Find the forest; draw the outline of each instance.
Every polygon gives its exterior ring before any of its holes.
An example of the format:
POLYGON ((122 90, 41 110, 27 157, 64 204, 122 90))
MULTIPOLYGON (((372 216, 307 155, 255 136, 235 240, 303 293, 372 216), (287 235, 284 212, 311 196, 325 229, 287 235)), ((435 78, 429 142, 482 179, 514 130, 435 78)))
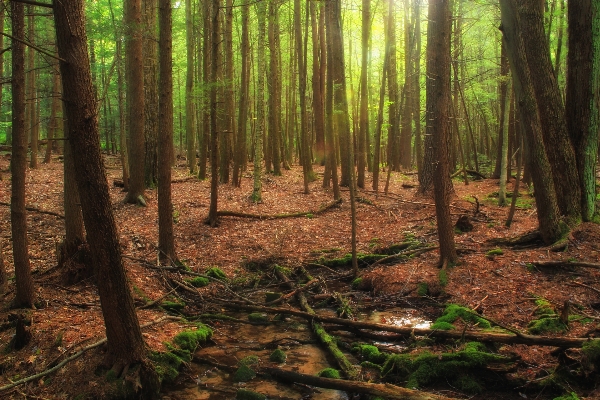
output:
POLYGON ((598 175, 600 116, 600 0, 123 0, 1 0, 0 17, 0 397, 43 399, 536 399, 600 399, 600 231, 598 175))

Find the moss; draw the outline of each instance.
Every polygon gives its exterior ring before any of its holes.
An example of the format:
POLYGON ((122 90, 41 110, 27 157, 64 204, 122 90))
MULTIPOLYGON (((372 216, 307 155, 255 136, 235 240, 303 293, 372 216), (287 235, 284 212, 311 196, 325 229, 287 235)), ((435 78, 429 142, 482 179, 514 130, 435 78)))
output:
POLYGON ((210 282, 210 280, 204 277, 194 277, 194 278, 186 280, 186 281, 194 287, 202 287, 207 286, 210 282))
POLYGON ((550 302, 549 303, 546 299, 540 298, 535 299, 535 303, 537 307, 534 313, 537 316, 543 317, 546 316, 556 316, 556 314, 550 302))
POLYGON ((282 293, 276 292, 266 292, 265 295, 265 301, 268 303, 279 299, 282 295, 282 293))
POLYGON ((182 349, 193 353, 201 342, 205 342, 212 337, 213 331, 207 326, 202 324, 198 324, 196 330, 188 330, 181 332, 174 337, 173 342, 177 345, 182 349))
POLYGON ((255 366, 259 364, 260 360, 258 356, 254 355, 250 355, 245 357, 241 360, 239 362, 240 365, 253 366, 255 366))
POLYGON ((354 289, 358 289, 361 285, 363 281, 363 278, 361 277, 357 277, 352 281, 351 286, 354 289))
POLYGON ((434 329, 448 330, 449 326, 442 323, 451 324, 460 318, 464 321, 476 324, 481 328, 486 329, 491 327, 490 323, 486 320, 478 316, 476 313, 469 309, 456 304, 451 304, 446 307, 442 316, 437 319, 435 323, 430 327, 434 329))
POLYGON ((236 371, 233 376, 234 383, 235 382, 247 382, 253 379, 256 375, 255 371, 247 365, 243 364, 236 370, 236 371))
POLYGON ((179 312, 185 308, 186 304, 182 302, 164 301, 160 304, 163 309, 164 309, 168 311, 175 312, 179 312))
POLYGON ((582 352, 584 356, 584 363, 588 368, 593 366, 596 370, 600 370, 600 339, 595 339, 584 343, 582 347, 582 352))
POLYGON ((278 265, 275 265, 273 268, 275 272, 278 272, 286 276, 290 276, 292 274, 292 270, 289 268, 278 265))
POLYGON ((557 397, 552 400, 579 400, 579 398, 575 392, 574 392, 569 393, 569 394, 557 397))
POLYGON ((364 368, 369 368, 377 370, 381 373, 382 369, 382 366, 378 364, 368 361, 364 361, 359 364, 364 368))
POLYGON ((447 322, 434 322, 430 327, 430 329, 439 330, 451 330, 455 329, 455 326, 447 322))
POLYGON ((179 370, 181 366, 187 360, 185 360, 173 352, 149 352, 149 358, 153 364, 161 382, 173 382, 179 374, 179 370))
MULTIPOLYGON (((318 261, 321 264, 331 268, 337 268, 350 267, 352 264, 352 254, 348 252, 344 257, 327 260, 327 259, 322 258, 318 261)), ((379 254, 370 254, 358 253, 357 258, 359 265, 363 264, 371 264, 383 258, 387 257, 387 255, 379 254)))
POLYGON ((373 363, 380 364, 384 363, 388 357, 385 354, 381 353, 379 349, 375 346, 371 345, 361 344, 352 348, 353 352, 358 353, 362 359, 373 363))
POLYGON ((225 274, 220 268, 216 267, 212 267, 207 270, 206 270, 205 274, 210 277, 220 280, 227 280, 227 278, 225 274))
POLYGON ((490 250, 486 253, 487 258, 488 257, 492 257, 498 255, 502 255, 504 254, 502 249, 498 248, 490 250))
POLYGON ((285 362, 287 357, 286 353, 283 350, 279 349, 275 349, 271 354, 269 358, 270 361, 275 362, 280 364, 285 362))
POLYGON ((248 320, 251 322, 256 323, 260 323, 265 324, 269 322, 269 318, 268 318, 267 314, 261 313, 252 313, 248 315, 248 320))
POLYGON ((236 400, 265 400, 268 398, 264 395, 250 390, 240 388, 236 393, 236 400))
POLYGON ((341 378, 340 373, 339 371, 333 368, 326 368, 322 370, 316 374, 320 377, 335 379, 339 379, 341 378))
POLYGON ((554 318, 550 317, 545 317, 535 320, 531 321, 528 325, 528 329, 529 333, 536 335, 540 335, 546 333, 558 333, 567 331, 567 327, 558 317, 554 318))
POLYGON ((443 287, 447 286, 448 282, 448 278, 447 273, 445 269, 441 269, 439 272, 438 277, 440 285, 443 287))
POLYGON ((425 282, 419 282, 417 286, 417 294, 422 297, 427 295, 429 291, 428 284, 425 282))

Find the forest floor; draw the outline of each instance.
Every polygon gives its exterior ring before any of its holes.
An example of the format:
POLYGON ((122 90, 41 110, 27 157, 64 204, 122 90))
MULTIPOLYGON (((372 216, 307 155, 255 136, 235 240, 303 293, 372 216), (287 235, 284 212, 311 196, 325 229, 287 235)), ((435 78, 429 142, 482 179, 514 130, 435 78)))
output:
MULTIPOLYGON (((545 300, 559 315, 565 301, 570 301, 572 318, 567 331, 548 336, 586 337, 595 335, 600 312, 600 270, 591 268, 534 268, 528 263, 555 260, 600 263, 600 227, 586 222, 569 234, 567 250, 555 253, 545 246, 512 250, 504 245, 497 255, 487 253, 499 246, 489 243, 490 239, 516 236, 534 230, 537 224, 535 203, 526 186, 522 186, 512 227, 504 226, 509 207, 497 207, 498 180, 488 179, 465 183, 455 179, 451 211, 454 222, 462 215, 468 215, 474 230, 455 234, 457 246, 462 249, 459 264, 447 270, 447 282, 439 276, 437 249, 406 260, 377 265, 360 264, 363 281, 357 289, 350 286, 349 267, 323 267, 327 260, 342 257, 351 250, 351 228, 349 191, 342 191, 343 203, 319 214, 318 210, 333 201, 332 189, 322 188, 322 167, 314 166, 320 180, 310 183, 310 194, 302 194, 302 172, 297 166, 279 176, 264 175, 262 203, 251 203, 252 174, 243 175, 241 189, 225 183, 219 187, 219 210, 265 215, 312 212, 299 218, 258 219, 223 216, 215 229, 204 223, 209 207, 210 182, 192 178, 181 161, 173 172, 173 196, 177 255, 192 272, 203 273, 211 267, 221 268, 237 295, 257 299, 267 291, 285 291, 272 272, 275 264, 297 271, 302 265, 321 282, 307 294, 311 303, 340 292, 358 319, 377 311, 375 322, 408 324, 434 321, 451 302, 470 308, 505 327, 525 332, 545 300)), ((13 351, 7 346, 15 332, 10 320, 19 310, 8 309, 14 294, 14 280, 9 284, 9 292, 0 298, 0 345, 0 386, 40 372, 105 336, 98 294, 91 279, 69 285, 69 274, 57 269, 56 250, 64 235, 64 219, 40 211, 62 214, 63 163, 56 159, 27 173, 27 206, 37 210, 28 212, 29 251, 37 298, 37 309, 29 313, 31 340, 22 350, 13 351)), ((184 277, 156 268, 158 227, 156 190, 147 190, 147 208, 123 203, 124 193, 112 183, 120 178, 118 159, 109 155, 106 162, 114 213, 118 224, 126 268, 137 306, 143 306, 152 300, 187 300, 183 314, 226 313, 240 317, 218 298, 236 299, 217 282, 195 290, 195 295, 174 285, 184 277)), ((589 399, 600 398, 596 374, 560 379, 558 364, 582 371, 580 349, 557 352, 555 347, 506 344, 494 350, 514 360, 507 371, 496 370, 497 386, 485 380, 482 394, 465 394, 454 385, 454 378, 436 380, 422 389, 452 398, 491 399, 550 399, 572 392, 589 399)), ((359 189, 357 207, 357 246, 360 253, 371 253, 408 240, 415 240, 424 245, 437 245, 434 200, 416 196, 417 174, 392 173, 388 195, 359 189)), ((98 374, 95 367, 101 363, 103 347, 88 351, 56 372, 1 393, 1 398, 104 398, 114 392, 104 375, 98 374)), ((203 380, 212 370, 201 370, 185 367, 176 383, 164 388, 164 399, 233 399, 236 386, 226 378, 212 389, 203 380), (196 395, 185 391, 196 386, 196 395)), ((0 231, 3 241, 2 249, 9 276, 13 276, 10 218, 10 184, 9 157, 3 154, 0 159, 0 231)), ((187 326, 183 321, 165 320, 142 330, 149 348, 160 350, 187 326)), ((234 322, 208 321, 214 332, 213 339, 202 348, 221 347, 229 340, 239 344, 256 340, 234 322)), ((139 308, 140 323, 148 323, 167 314, 166 307, 139 308)), ((286 389, 288 394, 271 394, 269 398, 328 398, 317 390, 303 392, 286 389)), ((458 342, 429 344, 428 352, 454 352, 462 347, 458 342)), ((369 341, 346 333, 340 335, 340 342, 369 341)), ((375 343, 394 352, 395 339, 375 343)), ((423 351, 407 345, 396 348, 395 353, 423 351)), ((458 329, 478 329, 467 321, 457 322, 458 329)), ((335 398, 357 398, 336 392, 335 398)), ((251 335, 268 335, 261 328, 251 335)), ((367 174, 367 187, 371 186, 371 174, 367 174)), ((289 330, 288 325, 269 329, 289 330)), ((321 311, 333 315, 330 306, 321 311)), ((219 362, 236 364, 222 357, 219 362)), ((290 299, 290 307, 299 307, 290 299)), ((512 191, 513 179, 507 187, 512 191)))

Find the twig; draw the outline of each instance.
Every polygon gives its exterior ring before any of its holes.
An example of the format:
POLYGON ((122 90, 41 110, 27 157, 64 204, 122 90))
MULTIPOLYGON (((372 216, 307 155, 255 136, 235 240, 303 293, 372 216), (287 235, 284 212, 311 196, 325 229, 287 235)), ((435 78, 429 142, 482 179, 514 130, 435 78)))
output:
POLYGON ((573 286, 573 284, 575 284, 586 288, 591 290, 595 291, 595 292, 600 294, 600 290, 591 286, 578 282, 574 281, 568 285, 573 286))
MULTIPOLYGON (((50 215, 63 219, 65 218, 64 215, 55 212, 42 210, 32 207, 27 206, 24 208, 28 211, 36 212, 38 213, 50 215)), ((9 207, 12 205, 10 203, 2 202, 0 202, 0 205, 3 205, 9 207)))

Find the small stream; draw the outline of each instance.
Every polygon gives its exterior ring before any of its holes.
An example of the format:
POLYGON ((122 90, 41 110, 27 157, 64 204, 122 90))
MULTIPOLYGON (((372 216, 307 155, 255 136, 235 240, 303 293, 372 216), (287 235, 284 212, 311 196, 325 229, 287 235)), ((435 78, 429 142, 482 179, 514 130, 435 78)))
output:
MULTIPOLYGON (((336 365, 320 347, 307 324, 302 320, 288 319, 284 322, 267 325, 254 325, 226 322, 211 323, 214 331, 213 344, 200 349, 196 353, 196 358, 208 360, 232 366, 245 357, 251 355, 258 356, 262 365, 273 366, 305 374, 315 375, 324 368, 336 365), (269 356, 278 347, 286 352, 288 358, 284 364, 276 364, 269 361, 269 356)), ((302 385, 291 385, 257 377, 246 383, 234 383, 229 373, 204 363, 192 362, 184 374, 188 379, 177 386, 168 388, 162 399, 167 400, 224 400, 235 399, 238 388, 244 388, 264 394, 270 399, 300 399, 343 400, 350 399, 345 392, 327 389, 315 388, 302 385)), ((428 327, 431 322, 420 318, 415 310, 396 308, 383 311, 375 311, 359 315, 360 319, 367 322, 391 324, 401 326, 428 327)), ((390 348, 394 347, 396 352, 402 351, 403 347, 393 342, 379 342, 375 344, 390 348)), ((359 364, 352 354, 347 354, 352 363, 359 364)))

